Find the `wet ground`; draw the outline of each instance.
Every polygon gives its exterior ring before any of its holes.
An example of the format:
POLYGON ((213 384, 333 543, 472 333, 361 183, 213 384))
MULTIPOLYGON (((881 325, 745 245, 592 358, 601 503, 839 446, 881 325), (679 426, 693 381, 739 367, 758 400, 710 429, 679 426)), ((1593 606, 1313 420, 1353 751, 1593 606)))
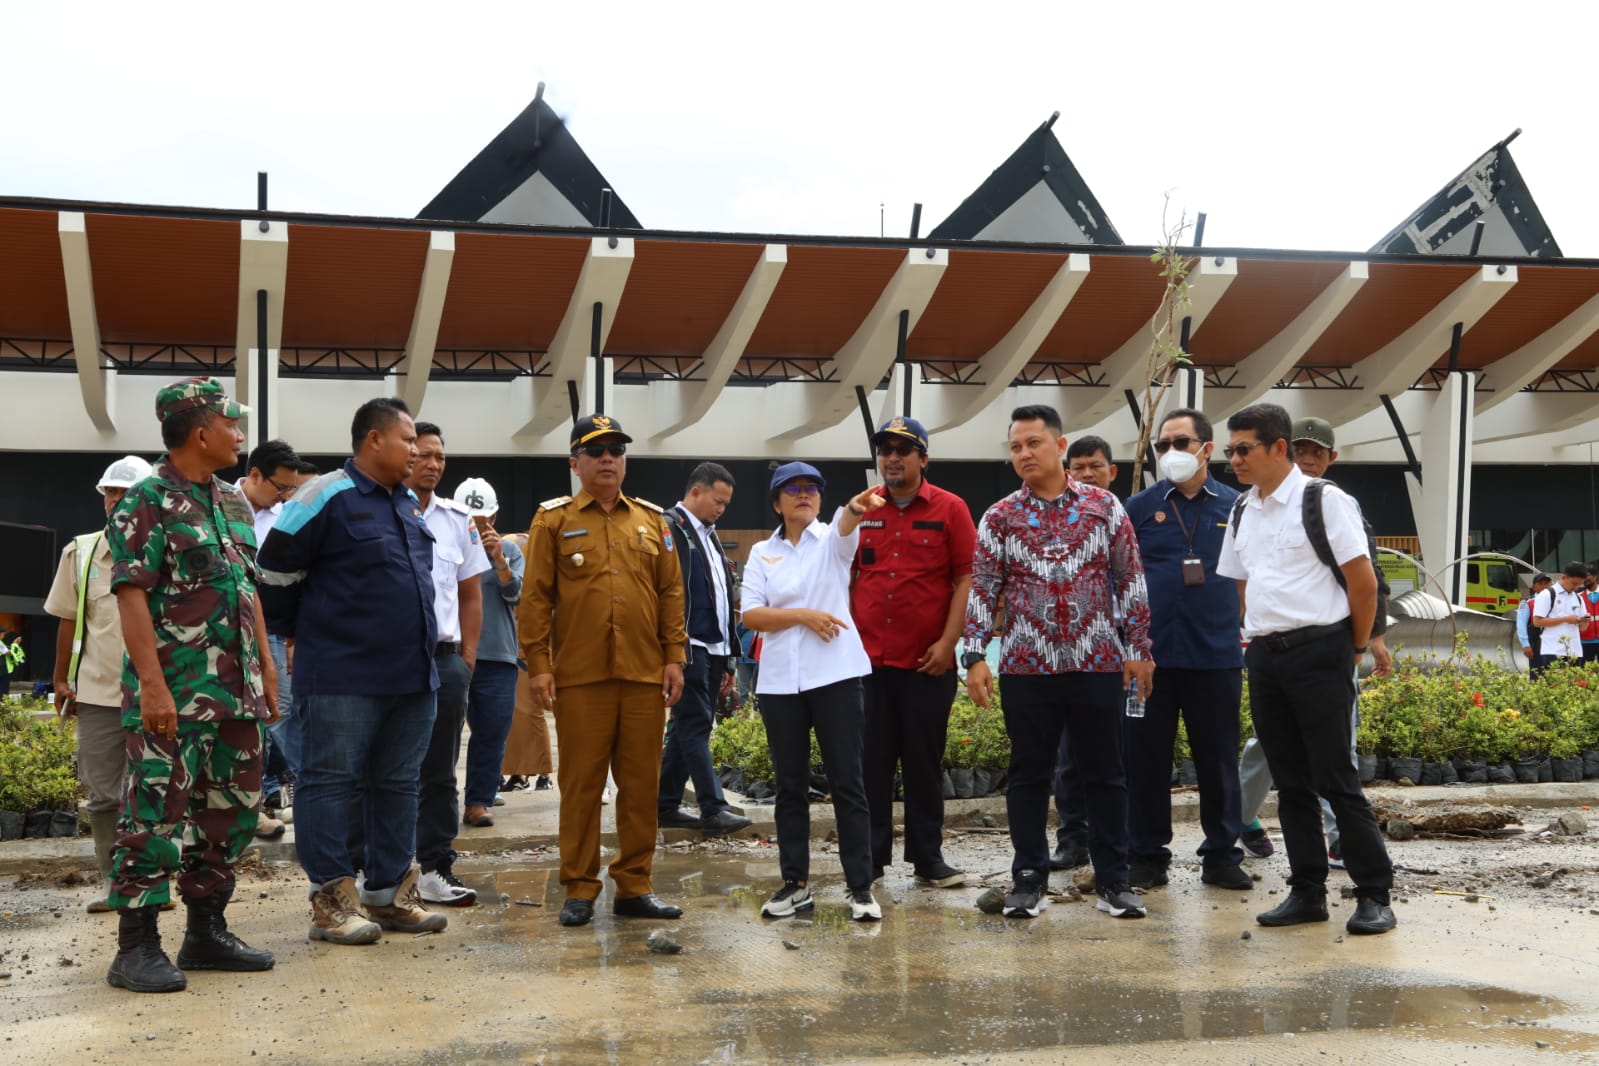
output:
MULTIPOLYGON (((1064 892, 1033 922, 980 914, 972 904, 983 884, 1008 882, 1009 848, 1003 832, 953 832, 948 857, 975 876, 968 889, 918 889, 901 866, 879 888, 886 919, 871 925, 849 923, 836 861, 819 841, 813 875, 819 904, 812 918, 764 922, 757 907, 778 881, 775 848, 756 840, 670 846, 657 853, 656 890, 688 908, 676 924, 613 919, 604 895, 594 926, 566 931, 554 919, 562 898, 552 851, 540 848, 463 857, 457 871, 483 894, 484 906, 452 911, 445 933, 414 938, 392 934, 376 947, 340 948, 306 941, 307 908, 298 868, 257 861, 245 870, 229 919, 246 940, 277 953, 277 970, 261 975, 192 974, 188 993, 137 997, 105 985, 116 919, 82 912, 96 888, 58 884, 61 868, 0 893, 0 1062, 63 1063, 182 1059, 194 1062, 568 1063, 1099 1062, 1136 1055, 1136 1062, 1524 1062, 1539 1054, 1599 1063, 1599 837, 1409 842, 1391 846, 1401 872, 1396 933, 1368 939, 1343 933, 1352 902, 1334 899, 1330 924, 1268 931, 1252 918, 1282 897, 1283 856, 1250 862, 1258 887, 1242 894, 1201 885, 1197 868, 1175 865, 1171 885, 1148 893, 1149 919, 1114 920, 1064 892), (684 944, 682 955, 651 954, 645 940, 660 928, 684 944)), ((182 912, 163 917, 168 948, 176 953, 182 912)), ((1179 852, 1197 844, 1197 827, 1179 825, 1179 852)))

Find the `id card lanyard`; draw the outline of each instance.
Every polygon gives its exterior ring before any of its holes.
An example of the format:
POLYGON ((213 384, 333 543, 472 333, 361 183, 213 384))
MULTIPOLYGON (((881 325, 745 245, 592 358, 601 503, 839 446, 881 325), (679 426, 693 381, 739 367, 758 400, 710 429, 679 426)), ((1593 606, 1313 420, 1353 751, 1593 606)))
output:
POLYGON ((1190 531, 1182 515, 1180 506, 1176 500, 1168 497, 1174 516, 1185 539, 1185 551, 1181 566, 1184 587, 1196 587, 1205 585, 1204 561, 1196 556, 1194 550, 1194 533, 1190 531))

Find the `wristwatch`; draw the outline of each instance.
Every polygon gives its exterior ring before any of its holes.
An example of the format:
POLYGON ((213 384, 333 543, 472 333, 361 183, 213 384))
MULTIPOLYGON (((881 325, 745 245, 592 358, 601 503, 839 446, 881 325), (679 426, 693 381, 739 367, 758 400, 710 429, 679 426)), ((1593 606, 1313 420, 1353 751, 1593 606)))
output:
POLYGON ((986 661, 986 657, 984 653, 974 651, 965 653, 960 658, 960 665, 963 670, 969 670, 975 663, 986 661))

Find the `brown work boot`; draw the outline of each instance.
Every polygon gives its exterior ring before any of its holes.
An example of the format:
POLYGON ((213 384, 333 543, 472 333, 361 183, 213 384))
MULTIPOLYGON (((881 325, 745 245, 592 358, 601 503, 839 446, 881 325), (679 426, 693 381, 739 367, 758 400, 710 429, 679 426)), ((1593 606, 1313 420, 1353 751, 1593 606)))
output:
POLYGON ((308 938, 343 945, 361 945, 375 943, 381 938, 381 928, 362 913, 354 877, 341 877, 309 891, 314 916, 308 938))
POLYGON ((445 915, 429 911, 425 906, 418 889, 419 874, 416 867, 412 867, 397 886, 391 889, 374 891, 364 888, 360 894, 367 913, 385 930, 415 933, 441 931, 447 927, 448 920, 445 915), (374 902, 391 894, 392 898, 386 903, 374 902))

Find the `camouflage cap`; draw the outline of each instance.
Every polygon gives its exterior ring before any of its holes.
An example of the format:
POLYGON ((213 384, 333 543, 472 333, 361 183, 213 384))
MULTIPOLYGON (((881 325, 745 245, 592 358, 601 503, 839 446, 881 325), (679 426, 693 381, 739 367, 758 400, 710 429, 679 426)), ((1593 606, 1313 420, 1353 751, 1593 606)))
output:
POLYGON ((156 410, 158 421, 164 422, 169 418, 184 411, 205 406, 226 418, 238 418, 249 413, 250 408, 234 401, 224 392, 221 384, 211 377, 191 377, 174 382, 160 389, 156 398, 156 410))

